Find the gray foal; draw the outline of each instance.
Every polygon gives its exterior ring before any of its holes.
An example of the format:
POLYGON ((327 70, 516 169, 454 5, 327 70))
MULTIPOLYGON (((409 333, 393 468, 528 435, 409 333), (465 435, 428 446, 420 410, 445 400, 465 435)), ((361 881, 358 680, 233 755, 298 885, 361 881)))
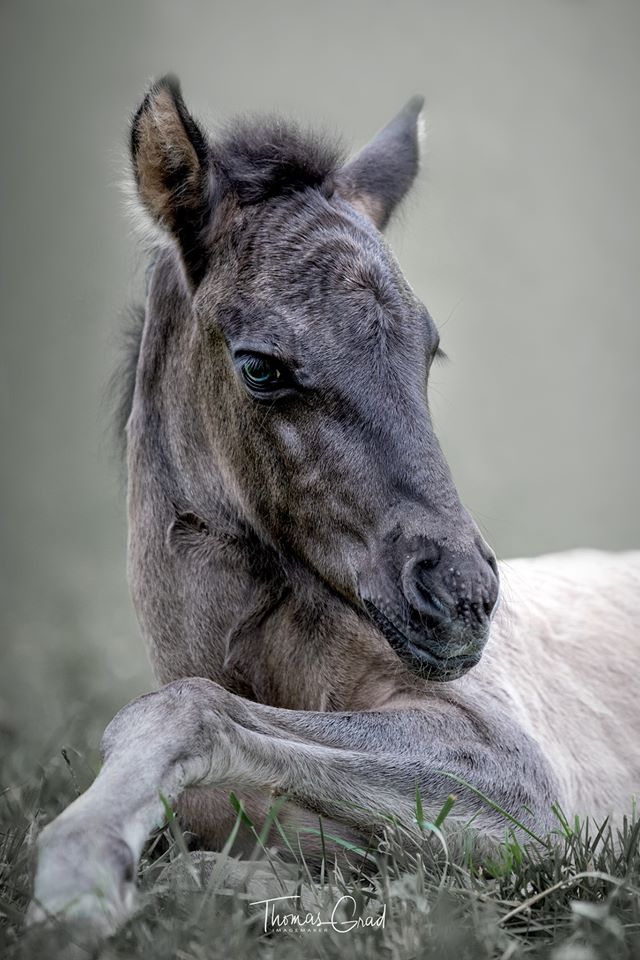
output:
POLYGON ((640 785, 640 710, 632 687, 640 669, 640 556, 577 552, 499 565, 460 500, 433 430, 426 398, 430 367, 440 351, 435 323, 402 274, 380 233, 418 172, 420 99, 415 99, 353 159, 346 162, 334 145, 277 119, 237 123, 215 141, 206 135, 186 109, 176 80, 167 77, 152 87, 132 121, 131 152, 137 198, 155 232, 154 258, 125 410, 129 489, 129 575, 135 605, 160 689, 128 704, 109 725, 103 739, 104 764, 92 787, 41 833, 32 920, 63 910, 104 934, 115 930, 132 909, 137 861, 149 833, 166 816, 161 794, 178 806, 183 823, 209 848, 223 844, 236 817, 227 797, 233 789, 258 823, 277 794, 288 796, 279 819, 307 855, 319 855, 318 814, 324 818, 326 835, 369 841, 391 812, 414 828, 416 787, 427 810, 436 812, 453 789, 459 797, 451 817, 496 838, 505 832, 505 819, 478 796, 486 795, 536 833, 550 829, 554 800, 568 812, 601 816, 622 811, 640 785))

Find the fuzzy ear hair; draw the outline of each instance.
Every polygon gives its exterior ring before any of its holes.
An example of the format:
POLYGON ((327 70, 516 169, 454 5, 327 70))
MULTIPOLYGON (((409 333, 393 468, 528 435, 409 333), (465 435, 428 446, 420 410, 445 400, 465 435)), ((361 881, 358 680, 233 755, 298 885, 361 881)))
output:
POLYGON ((414 96, 394 119, 376 135, 372 141, 351 161, 338 172, 336 180, 337 192, 371 220, 381 230, 386 226, 397 204, 402 200, 412 183, 418 170, 420 155, 420 117, 425 98, 414 96))
POLYGON ((177 78, 166 75, 151 87, 133 118, 130 139, 131 159, 139 198, 152 219, 170 233, 178 242, 190 281, 195 285, 202 279, 206 264, 205 230, 211 218, 213 175, 209 146, 205 136, 186 108, 177 78))

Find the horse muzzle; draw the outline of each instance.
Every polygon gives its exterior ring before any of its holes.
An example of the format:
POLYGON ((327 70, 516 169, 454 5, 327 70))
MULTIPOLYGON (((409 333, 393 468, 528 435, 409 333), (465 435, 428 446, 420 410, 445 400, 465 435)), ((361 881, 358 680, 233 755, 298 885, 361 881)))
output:
POLYGON ((372 574, 362 578, 359 586, 361 602, 370 620, 378 627, 397 654, 413 672, 432 680, 445 681, 460 677, 478 663, 489 636, 490 623, 498 602, 499 584, 495 558, 480 538, 472 549, 460 557, 440 545, 424 540, 413 551, 402 550, 400 562, 377 563, 372 574))
POLYGON ((412 631, 412 637, 407 635, 408 631, 401 629, 388 614, 383 612, 373 601, 363 597, 363 605, 370 619, 383 634, 400 659, 415 673, 427 679, 442 682, 455 679, 463 675, 479 662, 489 634, 488 628, 485 635, 449 648, 431 636, 423 634, 417 635, 412 631))

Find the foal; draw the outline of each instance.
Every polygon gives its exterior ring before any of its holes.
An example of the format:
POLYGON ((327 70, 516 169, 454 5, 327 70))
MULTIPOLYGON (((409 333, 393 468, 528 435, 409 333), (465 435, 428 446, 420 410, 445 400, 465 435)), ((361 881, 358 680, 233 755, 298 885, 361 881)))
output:
POLYGON ((331 144, 276 121, 235 125, 217 142, 209 139, 188 113, 175 80, 168 77, 152 87, 131 123, 131 155, 138 198, 162 237, 155 250, 127 419, 130 586, 160 689, 127 705, 109 725, 103 739, 104 764, 93 786, 41 833, 33 915, 67 909, 105 931, 115 928, 131 908, 136 863, 149 832, 165 818, 161 794, 179 806, 183 822, 209 847, 224 843, 235 817, 228 792, 237 792, 255 823, 265 816, 275 793, 288 796, 279 818, 307 854, 320 852, 311 829, 322 814, 327 835, 368 838, 390 812, 412 825, 417 787, 428 810, 436 811, 455 788, 454 816, 496 837, 505 832, 505 819, 480 796, 488 797, 535 833, 549 829, 554 801, 570 812, 603 815, 623 809, 640 785, 640 714, 633 689, 639 670, 640 557, 576 553, 515 562, 499 573, 495 558, 461 503, 432 428, 426 396, 430 367, 440 348, 434 323, 403 277, 380 233, 417 174, 419 99, 414 99, 362 152, 346 164, 331 144))

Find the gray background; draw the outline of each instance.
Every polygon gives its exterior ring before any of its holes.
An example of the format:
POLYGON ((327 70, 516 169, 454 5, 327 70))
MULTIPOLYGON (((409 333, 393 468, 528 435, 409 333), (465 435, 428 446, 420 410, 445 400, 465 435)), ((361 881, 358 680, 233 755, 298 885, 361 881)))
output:
POLYGON ((432 395, 437 427, 463 497, 500 555, 530 554, 579 545, 622 548, 640 544, 638 500, 638 299, 640 4, 621 0, 438 0, 383 2, 186 2, 3 0, 0 9, 2 100, 1 328, 3 629, 0 668, 0 720, 38 741, 73 720, 84 703, 106 714, 151 682, 128 598, 125 571, 124 495, 107 434, 103 387, 115 362, 119 310, 139 292, 141 259, 118 187, 126 156, 127 119, 150 78, 171 69, 180 75, 187 101, 199 117, 213 121, 238 111, 274 108, 343 132, 354 148, 363 144, 415 91, 427 95, 430 134, 422 182, 390 235, 408 277, 437 320, 451 363, 434 372, 432 395))

